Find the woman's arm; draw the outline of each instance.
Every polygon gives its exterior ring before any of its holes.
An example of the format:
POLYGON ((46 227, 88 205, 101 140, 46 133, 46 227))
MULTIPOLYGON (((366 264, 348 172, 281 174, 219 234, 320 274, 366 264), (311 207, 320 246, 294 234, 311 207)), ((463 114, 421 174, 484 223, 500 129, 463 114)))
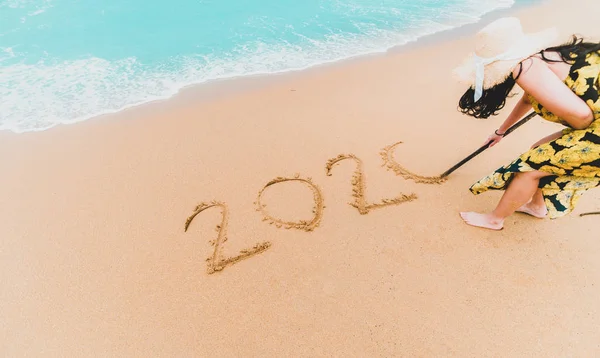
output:
POLYGON ((543 60, 533 57, 522 62, 523 66, 517 66, 513 72, 513 75, 518 77, 516 82, 525 92, 530 94, 541 104, 551 112, 567 122, 573 129, 585 129, 591 124, 594 118, 593 113, 589 106, 561 81, 543 60), (519 67, 523 67, 519 75, 519 67))
POLYGON ((531 109, 531 105, 527 97, 527 93, 524 93, 523 95, 504 122, 497 130, 498 133, 503 134, 514 124, 521 118, 531 109))
POLYGON ((503 134, 514 124, 521 118, 531 109, 531 105, 527 97, 527 93, 524 93, 509 115, 500 127, 496 131, 496 132, 489 136, 486 143, 490 143, 490 147, 496 145, 503 138, 503 134))

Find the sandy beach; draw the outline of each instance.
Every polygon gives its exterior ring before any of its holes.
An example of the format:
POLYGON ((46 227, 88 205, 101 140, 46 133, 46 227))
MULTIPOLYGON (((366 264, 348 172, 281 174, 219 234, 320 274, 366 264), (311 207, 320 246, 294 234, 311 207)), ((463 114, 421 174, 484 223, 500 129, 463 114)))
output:
MULTIPOLYGON (((466 32, 379 55, 267 79, 242 79, 218 85, 189 88, 173 98, 41 132, 0 133, 0 357, 593 357, 600 356, 600 267, 599 216, 578 216, 582 213, 600 210, 600 188, 586 193, 573 214, 557 220, 541 220, 518 214, 511 216, 500 233, 466 226, 457 213, 462 210, 489 210, 496 204, 501 191, 474 196, 467 190, 472 183, 515 158, 533 143, 560 128, 537 117, 453 173, 441 184, 418 183, 397 175, 389 166, 400 165, 421 176, 437 176, 479 147, 508 114, 516 96, 498 117, 478 121, 458 112, 457 103, 464 90, 450 73, 472 49, 474 32, 466 32)), ((508 12, 520 18, 527 32, 557 26, 564 42, 574 33, 598 41, 600 4, 597 0, 551 0, 508 12)))

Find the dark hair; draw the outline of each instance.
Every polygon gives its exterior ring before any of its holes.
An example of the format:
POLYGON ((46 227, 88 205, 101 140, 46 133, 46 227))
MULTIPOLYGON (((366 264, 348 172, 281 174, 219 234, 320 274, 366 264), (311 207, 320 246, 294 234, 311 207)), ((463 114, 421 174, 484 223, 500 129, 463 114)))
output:
MULTIPOLYGON (((467 90, 459 100, 459 108, 462 113, 478 118, 487 118, 498 113, 505 105, 508 97, 523 69, 523 65, 521 61, 517 76, 513 78, 512 74, 504 81, 488 89, 483 90, 482 96, 476 103, 474 100, 474 88, 472 87, 467 90)), ((583 39, 573 35, 572 40, 569 42, 558 46, 550 47, 539 52, 543 60, 547 62, 564 62, 569 63, 580 57, 585 57, 590 53, 600 51, 600 43, 583 42, 583 39), (546 57, 544 52, 557 52, 560 56, 562 60, 553 60, 546 57)))
POLYGON ((584 57, 591 53, 600 51, 600 43, 584 42, 583 38, 580 38, 574 35, 573 35, 571 41, 562 45, 550 47, 540 52, 542 59, 548 62, 569 62, 581 57, 584 57), (560 54, 562 61, 553 60, 546 58, 544 52, 557 52, 560 54))

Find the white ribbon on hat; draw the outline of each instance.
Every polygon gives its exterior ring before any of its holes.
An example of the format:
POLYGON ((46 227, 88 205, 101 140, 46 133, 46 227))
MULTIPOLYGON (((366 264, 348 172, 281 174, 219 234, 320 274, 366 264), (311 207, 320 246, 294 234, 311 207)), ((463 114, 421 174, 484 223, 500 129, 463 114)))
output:
POLYGON ((474 97, 474 101, 477 102, 481 98, 483 93, 484 75, 484 68, 488 65, 497 61, 502 61, 519 60, 523 58, 523 54, 516 50, 516 49, 512 49, 508 51, 491 58, 483 58, 478 56, 474 53, 475 71, 475 80, 474 97))

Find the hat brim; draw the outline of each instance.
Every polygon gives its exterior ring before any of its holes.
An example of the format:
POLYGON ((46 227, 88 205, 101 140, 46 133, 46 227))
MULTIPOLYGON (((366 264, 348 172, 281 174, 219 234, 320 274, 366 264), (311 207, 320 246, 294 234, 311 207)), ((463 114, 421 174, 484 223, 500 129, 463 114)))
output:
MULTIPOLYGON (((497 61, 485 66, 483 89, 490 88, 505 81, 511 74, 513 69, 518 63, 534 54, 551 46, 558 37, 558 31, 555 27, 538 32, 524 35, 515 45, 513 48, 518 54, 523 54, 515 59, 504 61, 497 61)), ((475 77, 475 68, 474 53, 472 53, 464 60, 462 65, 454 69, 453 74, 455 79, 461 83, 470 87, 474 87, 475 77)))

